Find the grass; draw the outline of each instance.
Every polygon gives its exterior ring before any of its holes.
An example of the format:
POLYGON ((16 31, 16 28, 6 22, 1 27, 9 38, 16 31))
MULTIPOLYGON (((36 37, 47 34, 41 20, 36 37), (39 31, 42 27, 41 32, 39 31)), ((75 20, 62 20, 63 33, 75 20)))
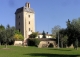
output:
POLYGON ((77 50, 76 50, 72 48, 62 48, 58 49, 56 48, 57 49, 53 48, 43 48, 31 47, 27 47, 13 46, 8 46, 8 49, 4 49, 4 46, 0 46, 0 57, 80 57, 80 48, 77 50))

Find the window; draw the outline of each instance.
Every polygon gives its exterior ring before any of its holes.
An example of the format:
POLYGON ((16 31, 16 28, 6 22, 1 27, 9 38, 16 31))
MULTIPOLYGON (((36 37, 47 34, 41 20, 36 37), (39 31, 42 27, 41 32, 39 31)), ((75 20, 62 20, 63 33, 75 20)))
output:
POLYGON ((20 26, 20 21, 19 24, 20 26))
POLYGON ((30 32, 30 27, 29 30, 30 32))
POLYGON ((20 33, 20 28, 19 31, 20 33))
POLYGON ((30 25, 30 20, 29 23, 30 25))
POLYGON ((27 16, 30 18, 30 15, 27 16))
POLYGON ((21 16, 17 17, 20 18, 20 17, 21 16))

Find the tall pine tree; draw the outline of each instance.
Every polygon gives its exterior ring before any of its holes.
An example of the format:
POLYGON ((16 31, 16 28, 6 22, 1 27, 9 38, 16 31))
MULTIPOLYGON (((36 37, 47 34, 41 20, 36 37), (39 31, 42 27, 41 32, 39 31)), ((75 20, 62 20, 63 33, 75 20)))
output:
POLYGON ((46 35, 44 30, 42 34, 44 36, 41 38, 46 38, 46 35))

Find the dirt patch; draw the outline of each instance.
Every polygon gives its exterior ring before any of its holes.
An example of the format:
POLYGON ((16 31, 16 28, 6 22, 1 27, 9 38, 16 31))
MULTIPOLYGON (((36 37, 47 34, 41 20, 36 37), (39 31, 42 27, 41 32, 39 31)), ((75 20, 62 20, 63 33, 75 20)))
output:
POLYGON ((1 49, 9 50, 11 48, 3 48, 1 49))

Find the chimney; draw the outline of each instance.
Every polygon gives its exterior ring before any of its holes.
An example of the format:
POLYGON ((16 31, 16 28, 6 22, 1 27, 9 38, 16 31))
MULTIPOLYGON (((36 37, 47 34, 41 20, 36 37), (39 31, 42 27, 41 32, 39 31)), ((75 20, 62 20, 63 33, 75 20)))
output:
POLYGON ((30 3, 28 1, 25 5, 25 7, 30 8, 30 3))

